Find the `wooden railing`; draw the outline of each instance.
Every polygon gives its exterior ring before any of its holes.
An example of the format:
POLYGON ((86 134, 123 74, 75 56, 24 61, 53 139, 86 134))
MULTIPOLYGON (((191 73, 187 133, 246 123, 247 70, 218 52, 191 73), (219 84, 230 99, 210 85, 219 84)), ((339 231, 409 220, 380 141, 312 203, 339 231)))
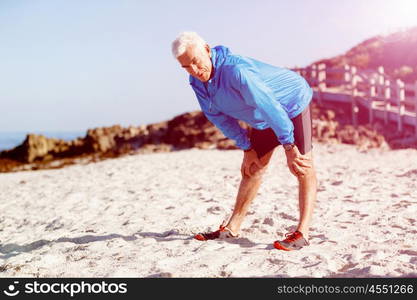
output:
POLYGON ((417 82, 410 84, 406 84, 399 79, 393 79, 385 73, 382 66, 375 70, 362 70, 358 71, 356 67, 347 65, 342 68, 329 68, 328 69, 324 63, 305 68, 289 68, 303 76, 314 90, 314 98, 319 104, 323 104, 324 101, 350 103, 352 108, 352 123, 356 126, 358 123, 358 115, 359 109, 366 109, 369 115, 369 122, 372 123, 378 119, 382 119, 384 123, 395 122, 399 132, 403 132, 405 124, 414 127, 415 138, 417 138, 417 82))

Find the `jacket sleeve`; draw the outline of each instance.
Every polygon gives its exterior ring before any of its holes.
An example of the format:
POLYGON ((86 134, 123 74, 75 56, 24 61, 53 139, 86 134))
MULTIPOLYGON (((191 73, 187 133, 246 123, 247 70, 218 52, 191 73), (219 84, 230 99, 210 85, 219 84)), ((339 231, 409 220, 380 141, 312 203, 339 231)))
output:
POLYGON ((278 138, 281 144, 294 143, 294 126, 287 113, 279 102, 280 101, 275 100, 275 97, 272 91, 261 79, 258 73, 251 67, 242 67, 236 66, 234 73, 233 79, 235 87, 239 90, 246 103, 258 109, 265 120, 271 127, 278 138))
POLYGON ((203 112, 209 121, 213 123, 225 136, 235 141, 236 146, 244 151, 250 147, 250 141, 248 137, 248 131, 241 127, 236 119, 221 112, 217 110, 213 107, 209 105, 209 100, 202 97, 196 93, 197 98, 201 108, 203 112))

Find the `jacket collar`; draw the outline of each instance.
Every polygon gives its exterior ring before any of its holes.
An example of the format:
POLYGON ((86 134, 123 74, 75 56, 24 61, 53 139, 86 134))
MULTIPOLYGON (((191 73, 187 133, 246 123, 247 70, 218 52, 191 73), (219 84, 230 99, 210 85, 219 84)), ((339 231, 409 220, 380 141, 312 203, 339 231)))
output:
POLYGON ((209 84, 210 83, 213 81, 216 75, 217 65, 217 50, 215 48, 211 48, 211 54, 212 70, 213 76, 209 79, 207 83, 209 84))

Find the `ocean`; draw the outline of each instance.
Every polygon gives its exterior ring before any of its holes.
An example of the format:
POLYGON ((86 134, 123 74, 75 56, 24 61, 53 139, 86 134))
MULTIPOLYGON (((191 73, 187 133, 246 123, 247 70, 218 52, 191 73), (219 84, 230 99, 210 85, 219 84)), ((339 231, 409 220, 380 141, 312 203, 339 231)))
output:
POLYGON ((23 132, 0 132, 0 151, 13 148, 21 144, 25 140, 27 133, 40 134, 45 136, 45 137, 62 139, 67 141, 72 140, 78 137, 83 137, 86 135, 86 131, 35 131, 27 132, 21 131, 23 132))

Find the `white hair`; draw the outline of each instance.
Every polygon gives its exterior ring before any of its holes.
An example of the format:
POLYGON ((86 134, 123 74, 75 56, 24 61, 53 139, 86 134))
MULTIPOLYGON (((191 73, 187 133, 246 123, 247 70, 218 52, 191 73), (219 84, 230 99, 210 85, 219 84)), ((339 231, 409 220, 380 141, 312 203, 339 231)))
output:
POLYGON ((179 35, 172 43, 172 53, 175 58, 179 57, 180 56, 185 52, 188 47, 193 45, 199 47, 203 50, 206 45, 207 44, 205 40, 200 37, 196 32, 183 32, 179 34, 179 35))

